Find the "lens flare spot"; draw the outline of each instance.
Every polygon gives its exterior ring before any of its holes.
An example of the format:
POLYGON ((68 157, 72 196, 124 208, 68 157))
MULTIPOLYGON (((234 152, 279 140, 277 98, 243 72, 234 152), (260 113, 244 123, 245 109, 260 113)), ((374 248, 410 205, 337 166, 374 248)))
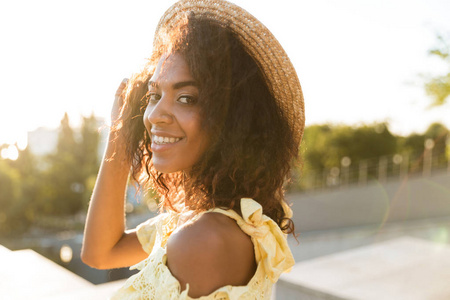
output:
POLYGON ((433 234, 432 233, 431 240, 436 243, 445 244, 449 243, 449 240, 450 236, 448 228, 440 227, 442 228, 438 228, 433 234))
POLYGON ((68 263, 72 260, 73 256, 73 252, 72 248, 68 245, 64 244, 61 248, 60 251, 60 255, 61 261, 65 262, 63 263, 68 263))
POLYGON ((10 145, 6 148, 2 149, 1 153, 1 157, 4 159, 17 160, 19 153, 17 147, 14 145, 10 145))

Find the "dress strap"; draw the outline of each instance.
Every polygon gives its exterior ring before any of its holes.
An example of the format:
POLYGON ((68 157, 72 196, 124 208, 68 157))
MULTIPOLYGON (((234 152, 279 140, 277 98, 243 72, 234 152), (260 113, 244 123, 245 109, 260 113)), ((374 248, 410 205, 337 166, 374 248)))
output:
POLYGON ((137 226, 137 230, 136 231, 138 239, 142 246, 145 252, 149 254, 151 253, 155 245, 161 246, 165 245, 170 234, 175 230, 177 223, 178 219, 178 215, 173 213, 166 212, 160 214, 153 218, 152 218, 137 226))
POLYGON ((287 243, 286 235, 282 232, 277 223, 267 216, 263 214, 262 206, 254 200, 249 198, 241 198, 241 209, 242 217, 233 210, 227 210, 216 208, 209 211, 216 212, 224 214, 235 220, 240 227, 246 234, 250 236, 253 242, 255 250, 255 257, 258 264, 261 263, 267 275, 271 281, 275 283, 278 279, 281 273, 289 271, 295 262, 291 252, 287 243))

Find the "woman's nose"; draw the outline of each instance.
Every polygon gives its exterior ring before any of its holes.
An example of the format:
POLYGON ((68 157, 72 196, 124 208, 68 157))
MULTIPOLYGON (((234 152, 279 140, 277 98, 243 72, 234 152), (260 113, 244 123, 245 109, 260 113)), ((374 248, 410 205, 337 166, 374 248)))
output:
POLYGON ((147 108, 149 110, 148 117, 147 117, 149 122, 154 125, 156 124, 165 123, 171 123, 173 120, 172 108, 170 102, 168 98, 164 96, 162 96, 159 100, 159 101, 154 104, 150 102, 147 108))

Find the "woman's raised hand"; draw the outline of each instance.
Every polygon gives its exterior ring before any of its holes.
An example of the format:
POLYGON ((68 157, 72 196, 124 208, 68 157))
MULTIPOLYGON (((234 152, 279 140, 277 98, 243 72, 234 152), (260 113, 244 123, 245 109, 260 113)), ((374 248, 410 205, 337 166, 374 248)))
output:
POLYGON ((123 93, 126 87, 127 81, 128 83, 128 78, 124 78, 117 89, 115 95, 114 101, 111 112, 111 124, 113 125, 117 120, 120 114, 120 111, 122 107, 124 98, 124 93, 123 93))

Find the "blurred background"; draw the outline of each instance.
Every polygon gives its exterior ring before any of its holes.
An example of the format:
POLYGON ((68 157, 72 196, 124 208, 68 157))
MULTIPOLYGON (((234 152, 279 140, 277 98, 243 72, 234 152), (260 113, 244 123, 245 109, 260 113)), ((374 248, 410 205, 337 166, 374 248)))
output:
MULTIPOLYGON (((302 164, 293 169, 288 198, 293 204, 296 227, 300 233, 300 246, 290 240, 297 261, 306 260, 405 234, 448 245, 450 237, 450 99, 450 2, 446 0, 384 0, 234 1, 258 18, 273 32, 285 49, 296 69, 304 92, 306 109, 306 128, 301 150, 302 164)), ((91 269, 81 263, 79 255, 86 212, 107 135, 110 110, 116 88, 123 79, 140 70, 150 54, 154 30, 160 17, 173 1, 0 1, 0 88, 0 244, 10 250, 31 249, 96 285, 128 276, 128 270, 100 271, 91 269)), ((155 213, 156 205, 151 194, 141 193, 130 183, 127 199, 128 224, 132 228, 155 213)))

